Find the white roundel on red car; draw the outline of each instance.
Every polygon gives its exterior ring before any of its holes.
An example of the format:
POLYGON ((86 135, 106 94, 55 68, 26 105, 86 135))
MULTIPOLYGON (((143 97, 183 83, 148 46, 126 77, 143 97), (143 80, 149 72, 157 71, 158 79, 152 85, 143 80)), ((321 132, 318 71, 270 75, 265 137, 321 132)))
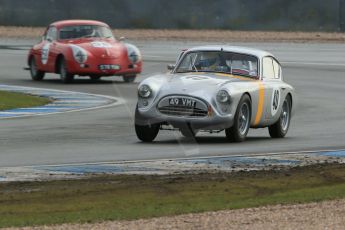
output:
POLYGON ((272 92, 271 107, 271 112, 272 116, 275 116, 278 110, 279 110, 280 100, 280 92, 279 88, 274 88, 272 92))
POLYGON ((91 42, 91 45, 96 48, 108 48, 112 47, 112 45, 106 42, 94 41, 96 42, 91 42))
POLYGON ((49 55, 50 43, 48 43, 44 45, 42 49, 41 56, 41 60, 42 64, 46 65, 47 64, 49 55))

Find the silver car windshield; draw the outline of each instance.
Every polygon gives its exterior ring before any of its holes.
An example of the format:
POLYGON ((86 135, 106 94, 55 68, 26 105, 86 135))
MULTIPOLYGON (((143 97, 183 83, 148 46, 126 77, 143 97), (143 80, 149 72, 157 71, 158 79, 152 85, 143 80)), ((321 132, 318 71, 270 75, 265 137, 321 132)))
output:
POLYGON ((255 78, 258 77, 258 59, 254 56, 236 53, 231 52, 219 51, 193 51, 185 54, 177 67, 175 71, 176 73, 195 72, 213 72, 222 73, 233 74, 251 77, 255 78))
POLYGON ((108 27, 96 25, 79 25, 75 26, 67 26, 60 29, 59 34, 59 38, 62 39, 69 39, 90 38, 114 38, 112 32, 108 27))

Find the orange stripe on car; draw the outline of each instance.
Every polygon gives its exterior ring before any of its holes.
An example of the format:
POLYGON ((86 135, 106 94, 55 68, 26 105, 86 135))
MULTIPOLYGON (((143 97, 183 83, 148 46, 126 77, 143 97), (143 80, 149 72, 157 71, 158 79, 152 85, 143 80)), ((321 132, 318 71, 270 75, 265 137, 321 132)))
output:
POLYGON ((258 125, 262 117, 264 105, 264 97, 265 93, 264 86, 262 82, 259 82, 259 98, 257 111, 255 119, 254 125, 258 125))

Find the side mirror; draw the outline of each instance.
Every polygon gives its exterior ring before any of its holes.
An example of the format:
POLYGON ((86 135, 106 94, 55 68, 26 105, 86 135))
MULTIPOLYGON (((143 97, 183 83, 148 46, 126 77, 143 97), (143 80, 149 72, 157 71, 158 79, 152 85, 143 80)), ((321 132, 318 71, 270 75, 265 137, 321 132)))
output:
POLYGON ((48 37, 47 36, 47 41, 51 43, 53 40, 52 38, 48 37))
POLYGON ((119 38, 119 42, 120 40, 121 42, 126 40, 126 38, 122 36, 122 37, 119 38))
POLYGON ((167 69, 171 71, 175 69, 175 65, 173 64, 168 64, 167 67, 167 69))

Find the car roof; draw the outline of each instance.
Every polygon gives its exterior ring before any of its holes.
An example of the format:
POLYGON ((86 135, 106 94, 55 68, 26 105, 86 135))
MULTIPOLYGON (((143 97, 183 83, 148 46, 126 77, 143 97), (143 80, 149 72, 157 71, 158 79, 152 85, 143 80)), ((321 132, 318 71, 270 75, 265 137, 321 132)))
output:
POLYGON ((83 25, 94 25, 105 26, 110 27, 107 24, 99 21, 93 20, 61 20, 63 21, 58 21, 51 24, 50 26, 54 26, 58 28, 60 28, 66 26, 83 25))
POLYGON ((223 45, 225 46, 219 45, 214 45, 210 46, 200 46, 191 48, 187 50, 188 52, 191 51, 219 51, 222 49, 227 52, 232 52, 250 55, 257 56, 255 57, 261 58, 266 56, 270 56, 274 57, 274 55, 266 51, 261 50, 252 48, 237 46, 233 46, 223 45))

